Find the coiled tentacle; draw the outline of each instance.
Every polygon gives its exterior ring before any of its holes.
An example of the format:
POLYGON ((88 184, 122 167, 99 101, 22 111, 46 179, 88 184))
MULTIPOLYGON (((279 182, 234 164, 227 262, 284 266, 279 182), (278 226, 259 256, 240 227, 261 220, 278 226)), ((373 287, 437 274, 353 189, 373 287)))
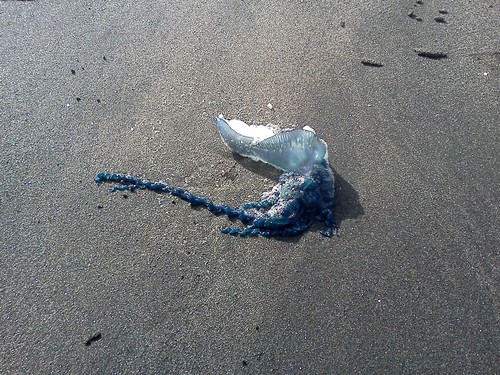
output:
POLYGON ((280 178, 277 185, 269 193, 265 194, 266 198, 258 202, 250 202, 237 207, 216 204, 206 198, 198 196, 184 189, 173 187, 162 182, 154 182, 122 174, 100 173, 95 177, 95 183, 110 183, 115 184, 109 191, 142 190, 148 190, 161 193, 168 193, 190 203, 192 207, 204 207, 214 215, 225 215, 232 219, 237 219, 245 225, 243 229, 236 227, 229 227, 220 229, 224 233, 245 237, 259 235, 266 237, 283 236, 294 236, 308 230, 315 221, 323 222, 325 228, 320 233, 328 237, 332 235, 336 227, 333 212, 334 197, 333 192, 333 175, 325 160, 314 166, 309 177, 305 177, 299 174, 291 172, 285 172, 280 178))

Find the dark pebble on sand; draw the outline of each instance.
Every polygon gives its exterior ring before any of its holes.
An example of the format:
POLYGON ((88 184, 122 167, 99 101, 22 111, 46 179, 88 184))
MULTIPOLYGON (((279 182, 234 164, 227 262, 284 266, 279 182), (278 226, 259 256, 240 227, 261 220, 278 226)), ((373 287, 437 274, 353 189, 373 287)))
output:
POLYGON ((444 59, 448 57, 446 53, 442 52, 431 51, 427 51, 420 49, 414 49, 414 50, 417 54, 419 56, 432 59, 444 59))
POLYGON ((369 59, 362 59, 361 62, 363 65, 373 67, 382 67, 385 65, 380 62, 369 59))
POLYGON ((443 18, 445 17, 443 17, 437 16, 439 17, 435 17, 434 19, 436 22, 445 24, 447 23, 445 19, 443 18))
POLYGON ((85 346, 89 346, 94 342, 99 341, 102 337, 101 333, 97 333, 91 337, 85 342, 85 346))

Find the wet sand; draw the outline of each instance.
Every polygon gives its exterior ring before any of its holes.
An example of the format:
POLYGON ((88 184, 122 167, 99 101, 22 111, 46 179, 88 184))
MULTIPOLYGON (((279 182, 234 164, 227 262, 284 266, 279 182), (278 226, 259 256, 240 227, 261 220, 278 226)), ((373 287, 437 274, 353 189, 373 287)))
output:
POLYGON ((325 1, 260 2, 244 1, 130 2, 84 2, 70 6, 40 1, 0 1, 1 240, 0 307, 0 373, 287 373, 493 373, 499 369, 498 230, 499 76, 500 6, 496 1, 378 1, 357 3, 325 1), (268 166, 235 156, 225 148, 211 119, 220 113, 250 122, 312 127, 329 145, 330 162, 337 175, 339 237, 327 239, 314 230, 292 239, 233 238, 218 231, 230 222, 168 196, 145 192, 112 194, 92 181, 97 172, 126 172, 188 189, 216 201, 235 205, 257 199, 273 186, 280 173, 268 166))

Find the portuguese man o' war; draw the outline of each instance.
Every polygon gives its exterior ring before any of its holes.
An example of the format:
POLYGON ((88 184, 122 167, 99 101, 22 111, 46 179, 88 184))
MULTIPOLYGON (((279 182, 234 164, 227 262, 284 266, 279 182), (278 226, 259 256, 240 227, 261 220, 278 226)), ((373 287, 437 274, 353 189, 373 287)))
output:
POLYGON ((133 191, 137 189, 168 193, 190 203, 192 207, 203 206, 216 215, 226 215, 231 219, 237 219, 244 225, 243 229, 239 227, 228 227, 220 229, 222 233, 243 237, 260 235, 266 237, 291 236, 298 235, 306 231, 316 222, 322 223, 324 227, 319 233, 329 238, 337 231, 333 212, 334 202, 334 176, 328 162, 327 144, 317 136, 311 128, 307 127, 301 129, 280 131, 270 126, 250 126, 239 120, 227 120, 221 115, 214 120, 223 141, 232 151, 249 158, 269 164, 283 171, 276 186, 270 191, 263 194, 261 201, 246 203, 238 207, 216 204, 206 198, 197 196, 186 190, 170 186, 162 182, 154 182, 122 174, 100 173, 94 178, 96 183, 113 183, 112 191, 133 191))

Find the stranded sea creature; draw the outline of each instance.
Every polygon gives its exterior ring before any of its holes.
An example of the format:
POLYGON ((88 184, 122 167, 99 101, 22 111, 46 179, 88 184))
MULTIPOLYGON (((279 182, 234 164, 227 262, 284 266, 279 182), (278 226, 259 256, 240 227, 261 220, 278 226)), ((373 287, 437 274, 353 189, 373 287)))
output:
POLYGON ((269 164, 283 171, 276 186, 269 192, 264 193, 261 201, 247 203, 235 208, 223 204, 219 205, 203 197, 199 197, 186 190, 170 186, 162 182, 154 182, 122 174, 100 173, 95 177, 96 183, 115 183, 111 191, 137 190, 137 189, 168 193, 188 202, 193 206, 203 206, 216 215, 226 215, 231 219, 237 219, 244 225, 243 229, 239 227, 228 227, 220 229, 224 233, 245 237, 259 235, 266 237, 298 235, 308 230, 314 222, 320 222, 325 227, 319 232, 328 238, 337 231, 333 212, 334 202, 334 175, 328 164, 327 144, 317 136, 311 128, 307 127, 301 129, 280 131, 270 126, 250 126, 239 120, 227 120, 221 115, 214 119, 223 141, 231 150, 243 156, 269 164))

